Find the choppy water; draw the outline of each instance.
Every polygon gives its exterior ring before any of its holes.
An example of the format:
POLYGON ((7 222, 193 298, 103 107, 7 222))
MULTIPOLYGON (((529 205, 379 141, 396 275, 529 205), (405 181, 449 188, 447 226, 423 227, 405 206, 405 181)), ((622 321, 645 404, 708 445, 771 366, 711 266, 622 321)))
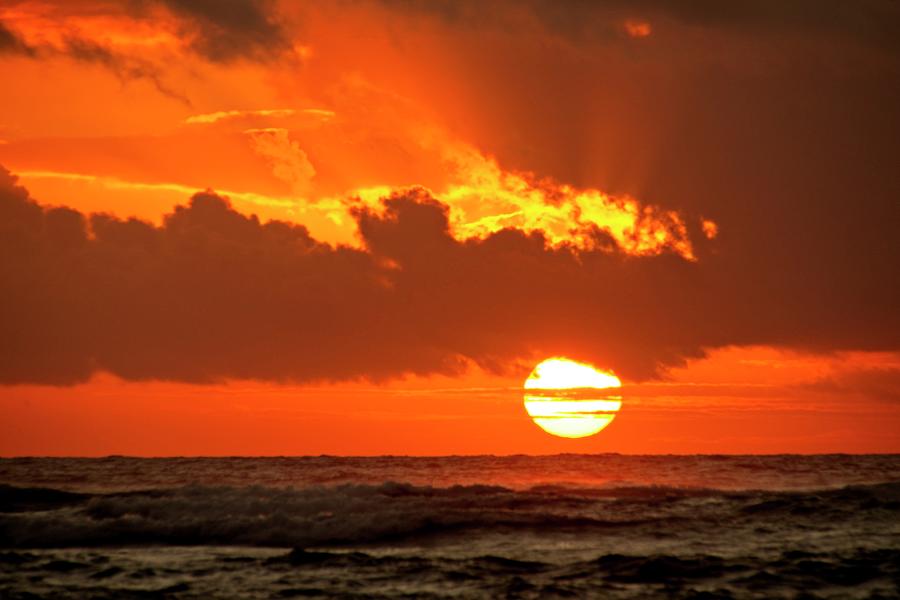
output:
POLYGON ((0 597, 255 597, 499 597, 900 598, 900 456, 676 456, 562 455, 538 457, 219 458, 199 459, 0 459, 0 597))

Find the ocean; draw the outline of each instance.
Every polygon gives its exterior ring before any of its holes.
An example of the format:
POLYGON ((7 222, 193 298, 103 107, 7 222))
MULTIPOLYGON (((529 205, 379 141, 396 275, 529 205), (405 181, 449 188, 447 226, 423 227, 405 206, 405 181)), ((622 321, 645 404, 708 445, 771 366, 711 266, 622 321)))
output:
POLYGON ((396 598, 900 598, 900 455, 736 456, 630 456, 607 454, 542 456, 183 458, 0 458, 0 598, 396 598))

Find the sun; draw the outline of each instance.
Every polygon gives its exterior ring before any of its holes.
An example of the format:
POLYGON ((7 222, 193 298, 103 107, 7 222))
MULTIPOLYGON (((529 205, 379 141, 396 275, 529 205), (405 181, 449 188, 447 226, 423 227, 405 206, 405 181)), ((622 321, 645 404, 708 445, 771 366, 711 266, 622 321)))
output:
POLYGON ((527 413, 540 428, 553 435, 569 438, 587 437, 598 433, 612 422, 621 407, 621 395, 611 393, 621 388, 621 382, 614 374, 596 369, 592 366, 561 357, 554 357, 543 361, 536 366, 524 383, 524 402, 527 413))

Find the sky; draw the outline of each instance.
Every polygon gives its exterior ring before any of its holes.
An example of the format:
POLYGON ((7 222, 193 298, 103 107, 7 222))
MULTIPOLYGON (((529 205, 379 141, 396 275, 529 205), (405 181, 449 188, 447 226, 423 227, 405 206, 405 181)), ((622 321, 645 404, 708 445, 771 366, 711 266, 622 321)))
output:
POLYGON ((610 1, 349 0, 338 2, 171 0, 8 0, 0 10, 0 455, 70 455, 517 454, 569 452, 678 453, 900 452, 900 6, 888 0, 610 1), (538 361, 560 355, 612 372, 622 380, 622 410, 597 436, 575 440, 552 437, 531 422, 523 407, 523 383, 538 361))

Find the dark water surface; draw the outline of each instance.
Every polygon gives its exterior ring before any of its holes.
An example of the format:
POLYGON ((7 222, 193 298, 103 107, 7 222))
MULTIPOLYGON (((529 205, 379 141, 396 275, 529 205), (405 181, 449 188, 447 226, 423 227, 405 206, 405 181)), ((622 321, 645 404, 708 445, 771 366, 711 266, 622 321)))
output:
POLYGON ((813 598, 900 598, 900 455, 856 456, 663 456, 561 455, 533 457, 296 457, 274 458, 71 459, 55 458, 0 459, 0 598, 404 597, 813 598))

